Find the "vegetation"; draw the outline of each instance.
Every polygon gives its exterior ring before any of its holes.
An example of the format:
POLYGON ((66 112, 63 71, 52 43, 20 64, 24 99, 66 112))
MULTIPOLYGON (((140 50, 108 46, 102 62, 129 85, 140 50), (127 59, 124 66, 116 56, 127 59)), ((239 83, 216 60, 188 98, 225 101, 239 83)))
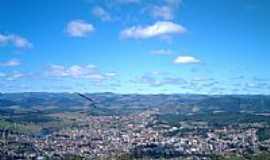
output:
POLYGON ((212 155, 211 158, 213 160, 270 160, 270 153, 264 152, 263 153, 259 153, 254 155, 246 155, 242 156, 238 155, 228 155, 224 156, 216 155, 212 155))
POLYGON ((22 133, 28 134, 38 132, 40 129, 40 127, 33 124, 28 124, 18 123, 14 123, 1 119, 0 122, 0 129, 4 130, 8 130, 13 132, 22 133))
MULTIPOLYGON (((210 96, 204 95, 190 95, 180 94, 166 95, 162 94, 152 95, 142 95, 130 94, 126 95, 110 93, 97 93, 95 94, 85 94, 89 97, 95 101, 97 107, 102 108, 109 108, 126 110, 157 107, 164 111, 169 112, 178 111, 182 113, 190 112, 194 112, 194 110, 202 112, 217 111, 235 112, 246 111, 259 112, 261 113, 270 112, 270 96, 260 95, 256 95, 252 96, 246 95, 210 96)), ((20 108, 30 109, 37 108, 41 110, 54 109, 65 110, 69 109, 88 108, 92 108, 92 107, 87 100, 81 97, 76 94, 68 93, 49 93, 37 92, 35 93, 20 93, 0 94, 0 109, 2 108, 8 109, 8 108, 16 106, 20 108)))
POLYGON ((270 128, 261 128, 257 131, 257 135, 259 139, 259 141, 262 141, 270 139, 270 128))
POLYGON ((181 121, 199 122, 200 121, 206 122, 210 125, 218 127, 219 126, 231 125, 235 124, 248 123, 257 123, 262 122, 270 124, 270 117, 268 116, 257 115, 244 113, 231 113, 224 112, 220 113, 206 113, 191 115, 184 115, 170 114, 166 114, 158 116, 159 121, 165 122, 172 125, 176 125, 177 124, 181 121))

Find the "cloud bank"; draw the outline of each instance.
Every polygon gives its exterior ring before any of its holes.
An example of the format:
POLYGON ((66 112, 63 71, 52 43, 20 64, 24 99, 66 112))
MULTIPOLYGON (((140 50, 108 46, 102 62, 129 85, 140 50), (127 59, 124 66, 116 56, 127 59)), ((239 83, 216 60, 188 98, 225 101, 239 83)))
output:
POLYGON ((67 67, 60 65, 51 65, 49 66, 48 75, 51 76, 58 77, 81 78, 90 80, 96 82, 101 82, 107 80, 109 80, 116 76, 116 73, 112 72, 108 72, 102 73, 104 72, 99 71, 95 65, 88 65, 84 66, 80 65, 74 65, 67 67))

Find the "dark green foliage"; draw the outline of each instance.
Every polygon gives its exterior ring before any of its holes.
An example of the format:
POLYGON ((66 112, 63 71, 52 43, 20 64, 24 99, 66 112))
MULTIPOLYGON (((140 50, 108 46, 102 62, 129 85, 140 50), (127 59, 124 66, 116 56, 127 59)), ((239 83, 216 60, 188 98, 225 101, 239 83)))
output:
POLYGON ((268 116, 257 115, 244 113, 235 113, 227 112, 224 112, 220 113, 209 113, 190 115, 182 115, 170 114, 166 114, 158 116, 159 121, 167 122, 168 123, 172 125, 174 125, 180 122, 181 121, 188 121, 192 122, 201 121, 206 122, 210 125, 218 127, 218 126, 222 126, 245 123, 251 123, 264 122, 270 124, 270 117, 268 116))
POLYGON ((270 160, 270 153, 260 153, 262 154, 258 154, 256 155, 251 157, 251 160, 270 160))
POLYGON ((84 158, 78 155, 65 155, 64 158, 66 160, 83 160, 84 158))
POLYGON ((270 128, 261 128, 257 131, 257 135, 259 139, 259 141, 262 141, 270 139, 270 128))
POLYGON ((136 147, 132 149, 131 154, 134 158, 142 158, 153 159, 164 158, 166 159, 178 157, 182 155, 180 151, 175 150, 173 147, 166 145, 148 144, 144 145, 136 146, 136 147))
POLYGON ((254 155, 246 155, 242 156, 238 155, 226 155, 228 156, 213 155, 211 156, 211 160, 270 160, 270 153, 266 153, 267 152, 263 153, 259 153, 254 155))
POLYGON ((30 123, 28 122, 37 123, 42 123, 46 122, 55 121, 55 119, 51 117, 44 115, 42 115, 37 113, 35 114, 30 114, 26 115, 14 116, 7 118, 8 121, 15 122, 21 122, 30 123))

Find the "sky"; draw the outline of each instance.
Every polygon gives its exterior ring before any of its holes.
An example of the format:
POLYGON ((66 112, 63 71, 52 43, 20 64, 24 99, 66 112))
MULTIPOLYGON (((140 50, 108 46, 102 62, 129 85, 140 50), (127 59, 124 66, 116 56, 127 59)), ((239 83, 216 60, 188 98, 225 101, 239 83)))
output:
POLYGON ((0 0, 0 92, 105 92, 151 94, 161 93, 166 94, 178 93, 183 94, 270 94, 270 0, 264 0, 41 0, 0 0))

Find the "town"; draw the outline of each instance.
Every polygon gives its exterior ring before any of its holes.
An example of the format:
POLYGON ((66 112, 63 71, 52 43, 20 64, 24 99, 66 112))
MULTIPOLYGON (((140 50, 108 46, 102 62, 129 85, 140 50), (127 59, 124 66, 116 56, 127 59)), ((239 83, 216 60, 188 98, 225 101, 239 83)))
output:
POLYGON ((133 114, 126 116, 87 116, 83 113, 78 113, 82 115, 77 119, 73 117, 72 120, 78 125, 65 128, 47 135, 30 136, 17 134, 2 130, 1 133, 1 156, 7 159, 11 158, 22 159, 65 159, 68 157, 78 157, 82 159, 118 159, 125 157, 128 159, 137 158, 156 158, 188 158, 209 160, 213 159, 213 155, 232 155, 230 154, 240 155, 251 154, 263 152, 269 152, 270 146, 270 140, 259 141, 257 133, 259 129, 270 127, 266 123, 244 123, 236 126, 231 125, 220 127, 214 127, 210 126, 205 122, 198 122, 180 121, 173 125, 161 121, 159 117, 160 113, 158 109, 153 109, 142 112, 138 114, 133 114))

